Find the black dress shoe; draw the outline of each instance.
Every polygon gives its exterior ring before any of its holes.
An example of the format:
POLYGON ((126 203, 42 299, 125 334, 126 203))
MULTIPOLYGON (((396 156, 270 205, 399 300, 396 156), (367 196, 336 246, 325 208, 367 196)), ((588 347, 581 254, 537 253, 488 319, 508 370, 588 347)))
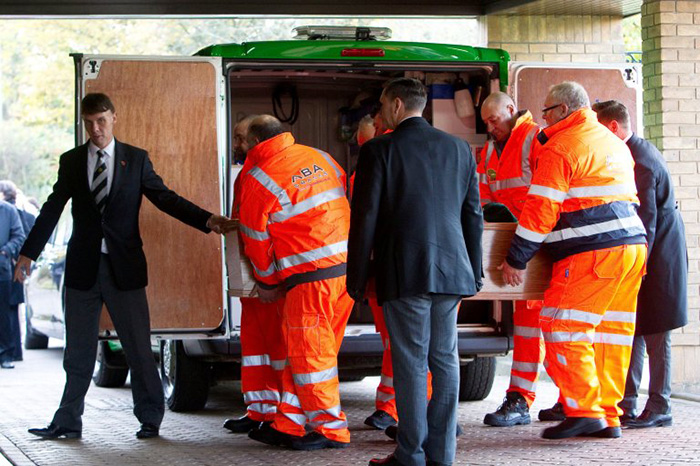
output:
POLYGON ((659 414, 653 413, 645 409, 640 416, 625 423, 625 427, 632 429, 641 428, 672 426, 673 421, 671 414, 659 414))
POLYGON ((403 466, 395 457, 393 453, 385 458, 381 459, 373 459, 369 461, 369 466, 403 466))
POLYGON ((252 439, 268 445, 290 447, 293 439, 302 437, 296 437, 286 433, 281 432, 273 428, 270 423, 262 423, 260 426, 253 429, 248 432, 248 437, 252 439))
POLYGON ((0 363, 0 367, 3 369, 14 369, 15 367, 12 361, 2 361, 4 362, 0 363))
MULTIPOLYGON (((392 439, 392 440, 396 440, 397 435, 398 431, 398 426, 396 425, 394 426, 389 426, 385 431, 385 435, 392 439)), ((461 436, 463 432, 461 427, 458 423, 456 429, 456 437, 457 437, 461 436)))
POLYGON ((397 424, 397 422, 388 412, 381 410, 376 410, 374 413, 365 419, 364 424, 377 429, 381 430, 385 430, 387 427, 392 426, 397 424))
POLYGON ((604 438, 620 438, 622 435, 621 431, 621 427, 607 427, 603 429, 595 432, 584 434, 579 434, 579 436, 589 437, 604 438))
POLYGON ((159 436, 159 427, 149 423, 142 423, 140 430, 136 432, 136 437, 140 439, 154 438, 159 436))
POLYGON ((557 401, 551 408, 540 410, 538 414, 538 419, 541 421, 563 421, 567 418, 564 413, 563 405, 557 401))
POLYGON ((309 433, 302 437, 295 437, 291 443, 291 447, 296 450, 305 450, 303 451, 317 450, 329 448, 338 449, 346 448, 350 443, 346 443, 337 441, 330 439, 319 433, 314 431, 309 433))
POLYGON ((605 421, 602 419, 579 417, 567 417, 565 420, 556 426, 544 429, 541 435, 543 438, 550 439, 560 439, 589 434, 602 430, 607 427, 605 421))
POLYGON ((247 433, 251 431, 251 430, 260 426, 261 422, 252 419, 247 415, 237 419, 226 419, 223 425, 224 428, 234 433, 247 433))
POLYGON ((70 439, 81 438, 81 430, 74 430, 61 427, 51 422, 46 428, 32 428, 28 429, 29 433, 40 437, 46 439, 59 439, 63 438, 70 439))
POLYGON ((620 421, 623 426, 626 426, 627 423, 637 418, 636 412, 632 411, 628 411, 630 412, 624 412, 619 418, 620 421))

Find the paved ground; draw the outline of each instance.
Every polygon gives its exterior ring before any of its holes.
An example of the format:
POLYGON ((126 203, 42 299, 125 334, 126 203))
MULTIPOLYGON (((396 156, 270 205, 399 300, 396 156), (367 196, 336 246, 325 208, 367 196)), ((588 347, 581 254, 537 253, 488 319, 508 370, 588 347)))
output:
MULTIPOLYGON (((352 444, 348 449, 317 452, 298 452, 264 446, 239 435, 229 434, 220 426, 226 417, 241 415, 244 411, 236 383, 215 386, 207 410, 194 414, 178 414, 167 411, 159 439, 140 441, 133 436, 139 425, 131 413, 130 389, 103 389, 93 386, 88 394, 84 419, 84 435, 81 440, 43 441, 27 434, 27 427, 41 427, 49 421, 61 395, 63 380, 60 346, 46 350, 25 352, 25 361, 17 364, 16 370, 0 370, 0 449, 7 459, 0 458, 0 465, 50 465, 232 465, 337 466, 366 465, 369 458, 387 456, 393 449, 393 443, 381 432, 365 428, 363 418, 374 410, 372 398, 378 378, 341 384, 343 405, 347 413, 352 433, 352 444)), ((459 421, 466 433, 458 440, 457 465, 545 464, 550 465, 674 465, 700 464, 700 403, 674 401, 674 427, 625 432, 622 439, 610 440, 597 439, 543 440, 538 435, 544 423, 534 422, 529 426, 509 428, 493 428, 482 425, 483 414, 498 407, 507 384, 507 376, 499 376, 490 397, 486 401, 460 404, 459 421)), ((551 383, 540 383, 539 397, 533 408, 534 414, 541 408, 551 406, 556 399, 556 390, 551 383)))

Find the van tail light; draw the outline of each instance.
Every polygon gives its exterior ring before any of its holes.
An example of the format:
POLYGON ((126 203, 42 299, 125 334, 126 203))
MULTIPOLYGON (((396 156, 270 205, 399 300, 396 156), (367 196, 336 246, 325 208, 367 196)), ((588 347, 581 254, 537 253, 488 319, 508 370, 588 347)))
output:
POLYGON ((347 49, 343 49, 341 53, 342 57, 385 57, 385 50, 378 48, 349 48, 347 49))

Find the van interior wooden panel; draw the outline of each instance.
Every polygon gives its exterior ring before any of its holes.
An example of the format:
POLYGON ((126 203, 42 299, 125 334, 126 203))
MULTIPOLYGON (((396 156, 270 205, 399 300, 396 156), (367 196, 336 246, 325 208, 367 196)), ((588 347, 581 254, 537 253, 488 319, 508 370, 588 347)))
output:
POLYGON ((565 81, 575 81, 582 85, 587 91, 591 104, 600 101, 615 99, 620 101, 628 108, 631 119, 631 126, 637 133, 637 92, 635 88, 627 86, 620 71, 613 69, 595 69, 594 73, 588 68, 545 68, 534 67, 520 69, 516 75, 517 82, 510 84, 516 86, 515 99, 519 109, 529 109, 538 124, 544 125, 541 110, 550 87, 565 81))
MULTIPOLYGON (((148 150, 155 169, 169 188, 210 212, 220 213, 219 165, 217 146, 215 68, 209 63, 182 62, 106 61, 102 63, 98 79, 85 81, 85 92, 104 92, 112 98, 116 108, 115 137, 119 140, 148 150)), ((152 329, 216 329, 223 320, 223 273, 220 235, 204 234, 159 211, 148 201, 144 201, 141 211, 140 226, 149 267, 149 284, 147 288, 152 329)))

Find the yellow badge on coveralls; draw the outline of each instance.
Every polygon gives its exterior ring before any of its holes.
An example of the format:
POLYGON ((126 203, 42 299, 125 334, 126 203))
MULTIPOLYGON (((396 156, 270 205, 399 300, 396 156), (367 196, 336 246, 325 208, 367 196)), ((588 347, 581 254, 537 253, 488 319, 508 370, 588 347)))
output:
POLYGON ((491 168, 487 170, 487 175, 489 180, 491 181, 495 181, 497 173, 496 172, 494 169, 491 168))

